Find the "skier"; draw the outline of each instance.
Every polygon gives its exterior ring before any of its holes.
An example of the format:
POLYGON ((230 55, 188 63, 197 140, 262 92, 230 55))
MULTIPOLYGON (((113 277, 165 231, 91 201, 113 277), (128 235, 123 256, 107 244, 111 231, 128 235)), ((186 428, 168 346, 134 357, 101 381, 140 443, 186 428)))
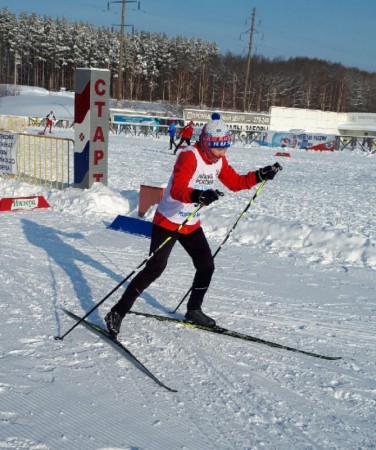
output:
POLYGON ((225 154, 231 142, 231 132, 218 113, 214 113, 202 130, 197 143, 182 150, 177 159, 162 201, 158 206, 153 221, 150 254, 155 253, 147 262, 145 266, 131 281, 120 299, 105 316, 105 322, 110 333, 115 337, 119 333, 122 320, 133 305, 138 296, 154 281, 161 275, 166 267, 168 258, 177 240, 190 256, 196 271, 185 317, 188 321, 213 328, 216 324, 212 318, 203 313, 201 307, 215 268, 211 251, 200 223, 200 217, 203 209, 219 198, 220 192, 214 189, 214 183, 217 178, 228 188, 233 191, 249 189, 264 180, 272 180, 282 167, 277 163, 242 175, 238 174, 229 164, 225 154), (190 221, 181 228, 178 233, 173 233, 196 208, 198 204, 204 206, 190 221), (170 236, 173 236, 157 251, 158 247, 170 236))
POLYGON ((183 143, 185 141, 189 147, 191 143, 190 141, 192 137, 194 129, 194 122, 191 120, 188 125, 187 125, 180 130, 178 136, 180 139, 179 143, 177 144, 174 153, 175 155, 177 151, 183 143))
POLYGON ((56 120, 55 115, 54 117, 53 111, 49 111, 51 112, 46 116, 46 125, 44 130, 44 134, 46 131, 48 127, 51 134, 52 132, 53 121, 56 120))
POLYGON ((175 142, 176 130, 175 120, 171 120, 168 130, 170 138, 170 150, 172 150, 172 146, 174 145, 176 150, 176 146, 177 147, 175 142))

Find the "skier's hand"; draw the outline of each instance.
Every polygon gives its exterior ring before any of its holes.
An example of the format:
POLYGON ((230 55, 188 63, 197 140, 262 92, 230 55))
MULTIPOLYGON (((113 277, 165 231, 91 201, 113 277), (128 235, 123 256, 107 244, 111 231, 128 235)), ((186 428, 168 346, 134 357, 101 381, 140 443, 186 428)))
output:
POLYGON ((219 196, 223 196, 223 193, 217 190, 207 189, 209 190, 201 190, 195 189, 191 194, 191 199, 193 203, 199 204, 202 206, 207 206, 211 204, 213 202, 219 199, 219 196))
POLYGON ((273 180, 278 171, 282 170, 282 166, 277 162, 271 166, 267 166, 256 171, 256 178, 258 183, 265 180, 273 180))

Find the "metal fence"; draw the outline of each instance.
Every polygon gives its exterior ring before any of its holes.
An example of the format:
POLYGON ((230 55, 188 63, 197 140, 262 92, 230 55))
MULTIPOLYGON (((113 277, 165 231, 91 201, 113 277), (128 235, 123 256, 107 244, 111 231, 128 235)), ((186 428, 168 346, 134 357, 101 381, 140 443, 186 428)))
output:
MULTIPOLYGON (((168 125, 155 125, 133 124, 132 123, 122 124, 110 123, 110 132, 118 135, 122 134, 129 136, 139 137, 140 136, 145 137, 158 138, 162 136, 168 136, 168 125)), ((253 142, 261 132, 246 132, 242 137, 240 131, 232 130, 232 143, 239 141, 244 144, 247 144, 253 142)), ((197 140, 202 129, 196 127, 190 142, 194 142, 197 140)), ((178 139, 178 133, 181 127, 177 127, 176 139, 178 139)))
POLYGON ((31 184, 38 185, 49 188, 59 189, 63 189, 67 187, 71 184, 71 174, 73 171, 73 162, 74 140, 65 138, 51 137, 44 135, 39 135, 18 133, 17 158, 17 171, 14 176, 17 180, 27 182, 31 184))
POLYGON ((346 136, 340 135, 342 136, 336 136, 336 150, 342 150, 346 149, 353 150, 358 148, 365 152, 370 153, 375 153, 376 149, 376 136, 346 136))

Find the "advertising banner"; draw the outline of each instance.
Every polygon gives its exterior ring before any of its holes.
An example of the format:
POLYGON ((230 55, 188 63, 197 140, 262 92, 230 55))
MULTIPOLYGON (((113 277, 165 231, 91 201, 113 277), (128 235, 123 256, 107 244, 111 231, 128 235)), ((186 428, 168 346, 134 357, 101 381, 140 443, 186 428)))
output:
POLYGON ((160 121, 159 119, 154 117, 140 116, 117 115, 114 115, 112 119, 112 122, 116 124, 130 124, 135 125, 133 124, 142 125, 147 125, 158 126, 160 125, 160 121))
POLYGON ((0 198, 0 211, 10 211, 31 210, 43 208, 49 208, 50 206, 43 196, 35 196, 31 197, 27 197, 7 198, 0 198))
POLYGON ((184 109, 183 115, 185 123, 189 123, 192 119, 195 127, 203 127, 210 119, 213 112, 218 112, 231 130, 242 131, 261 131, 269 129, 270 121, 270 115, 258 113, 246 113, 222 111, 199 110, 193 109, 184 109))
POLYGON ((334 151, 335 147, 335 137, 334 135, 303 133, 296 134, 291 132, 282 132, 268 131, 261 133, 259 139, 255 141, 257 143, 262 146, 273 147, 277 147, 289 149, 302 149, 309 150, 330 151, 334 151))
POLYGON ((17 173, 17 150, 18 134, 9 132, 0 132, 0 174, 7 176, 11 176, 17 173))

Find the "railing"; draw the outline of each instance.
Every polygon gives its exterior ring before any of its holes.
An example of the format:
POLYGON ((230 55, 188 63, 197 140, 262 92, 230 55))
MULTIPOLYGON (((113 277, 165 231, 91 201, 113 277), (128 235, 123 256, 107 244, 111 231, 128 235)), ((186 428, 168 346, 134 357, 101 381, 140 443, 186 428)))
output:
POLYGON ((17 158, 17 172, 13 178, 33 184, 49 188, 63 189, 69 186, 71 182, 71 173, 73 170, 73 160, 74 140, 70 139, 30 134, 18 133, 17 158))
POLYGON ((137 137, 137 136, 157 138, 161 135, 168 135, 168 125, 148 125, 137 123, 117 123, 111 122, 109 126, 110 131, 115 134, 123 134, 137 137))
POLYGON ((336 136, 336 150, 342 150, 346 149, 353 150, 358 148, 365 152, 370 153, 375 153, 376 149, 376 136, 348 136, 342 135, 340 136, 336 136))
MULTIPOLYGON (((43 118, 37 117, 28 117, 28 126, 35 127, 45 127, 47 123, 47 119, 42 117, 43 118)), ((71 118, 70 120, 66 119, 59 119, 55 121, 54 122, 53 126, 56 128, 62 128, 67 129, 72 127, 73 125, 73 121, 71 118)))
MULTIPOLYGON (((118 135, 122 134, 136 137, 140 136, 145 137, 159 138, 161 136, 168 136, 168 125, 150 125, 131 123, 115 123, 111 122, 109 128, 111 132, 118 135)), ((259 136, 261 132, 244 132, 244 136, 241 131, 233 130, 232 133, 232 143, 239 141, 244 144, 248 144, 254 141, 259 136)), ((194 143, 198 138, 202 128, 195 128, 191 141, 194 143)), ((177 130, 178 133, 179 128, 177 130)))

